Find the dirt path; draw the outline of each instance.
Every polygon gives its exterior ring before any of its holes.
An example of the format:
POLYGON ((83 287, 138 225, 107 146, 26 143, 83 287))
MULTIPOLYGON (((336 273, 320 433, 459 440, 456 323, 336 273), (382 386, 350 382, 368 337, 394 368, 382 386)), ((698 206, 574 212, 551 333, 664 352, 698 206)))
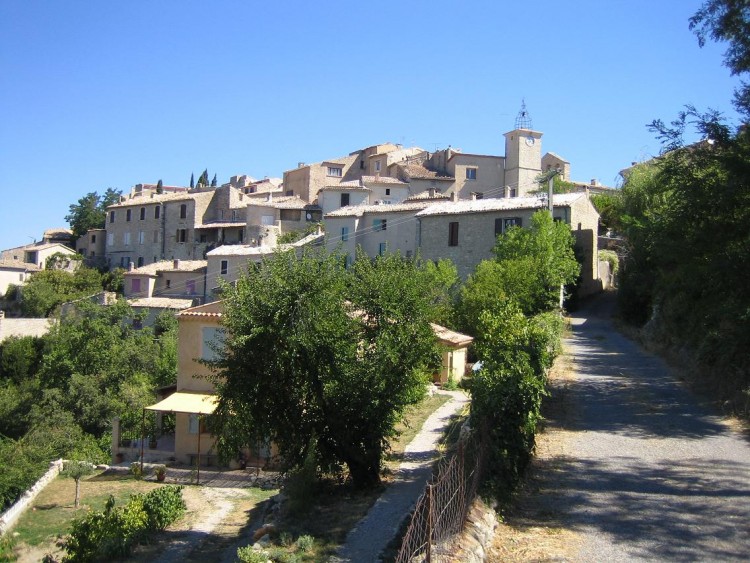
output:
POLYGON ((684 389, 661 360, 647 353, 615 331, 610 320, 611 304, 606 299, 597 301, 573 318, 573 335, 565 342, 574 362, 572 377, 557 377, 553 382, 553 409, 548 413, 549 431, 540 439, 540 451, 522 499, 508 516, 493 549, 493 561, 555 560, 560 561, 747 560, 750 543, 750 444, 711 408, 684 389), (534 543, 546 546, 535 551, 534 543))

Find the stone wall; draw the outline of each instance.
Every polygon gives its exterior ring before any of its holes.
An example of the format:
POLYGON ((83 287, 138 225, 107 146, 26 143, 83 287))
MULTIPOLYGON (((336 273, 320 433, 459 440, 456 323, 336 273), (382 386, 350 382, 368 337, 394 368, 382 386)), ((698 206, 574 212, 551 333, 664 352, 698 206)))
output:
POLYGON ((63 459, 50 462, 50 468, 31 488, 26 491, 18 501, 0 516, 0 535, 6 533, 16 522, 38 494, 53 480, 58 476, 63 466, 63 459))

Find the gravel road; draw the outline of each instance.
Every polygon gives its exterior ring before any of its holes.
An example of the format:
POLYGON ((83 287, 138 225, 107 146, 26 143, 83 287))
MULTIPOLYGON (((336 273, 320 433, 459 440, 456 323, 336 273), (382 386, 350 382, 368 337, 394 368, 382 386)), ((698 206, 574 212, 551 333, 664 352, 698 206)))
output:
POLYGON ((747 436, 737 431, 715 411, 684 388, 661 359, 651 355, 613 329, 609 316, 613 310, 610 296, 596 300, 572 319, 573 332, 566 345, 574 360, 574 376, 565 382, 565 389, 555 389, 565 404, 549 423, 563 430, 566 437, 563 449, 537 469, 537 497, 544 497, 546 525, 575 532, 580 540, 580 549, 569 561, 748 561, 750 555, 750 446, 747 436))

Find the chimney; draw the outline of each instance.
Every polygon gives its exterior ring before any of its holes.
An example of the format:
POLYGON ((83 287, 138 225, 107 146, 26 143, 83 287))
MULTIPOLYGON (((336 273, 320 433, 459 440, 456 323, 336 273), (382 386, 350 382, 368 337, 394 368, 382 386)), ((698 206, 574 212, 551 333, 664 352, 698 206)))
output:
POLYGON ((267 195, 267 202, 271 202, 272 200, 272 193, 270 190, 267 195))
POLYGON ((476 201, 477 197, 477 193, 475 192, 471 192, 470 196, 472 201, 476 201))
POLYGON ((301 168, 306 166, 305 162, 298 162, 298 168, 301 168))
POLYGON ((173 269, 175 270, 179 270, 180 264, 180 260, 178 259, 174 259, 173 262, 173 269))
POLYGON ((453 202, 457 202, 458 200, 458 192, 454 190, 451 195, 451 201, 453 202))
POLYGON ((591 179, 590 184, 592 186, 597 186, 597 180, 595 179, 591 179))
POLYGON ((504 197, 506 198, 510 198, 511 191, 510 186, 507 186, 507 184, 504 188, 504 197))
POLYGON ((428 193, 430 198, 434 198, 435 196, 436 191, 434 187, 430 187, 428 190, 428 193))

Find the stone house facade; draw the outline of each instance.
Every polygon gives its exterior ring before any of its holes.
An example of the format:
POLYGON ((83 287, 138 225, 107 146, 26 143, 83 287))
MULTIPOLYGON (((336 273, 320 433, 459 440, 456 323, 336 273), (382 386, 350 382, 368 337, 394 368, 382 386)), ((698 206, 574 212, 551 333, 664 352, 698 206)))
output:
MULTIPOLYGON (((420 253, 423 258, 433 260, 448 258, 454 262, 462 279, 466 279, 480 261, 491 258, 496 237, 512 226, 529 226, 532 214, 547 207, 543 198, 526 197, 524 198, 488 199, 442 203, 431 206, 416 214, 419 223, 418 232, 420 253)), ((598 214, 586 193, 554 195, 554 218, 569 225, 576 240, 576 246, 583 259, 581 294, 585 295, 601 289, 599 280, 596 237, 598 222, 598 214)))

